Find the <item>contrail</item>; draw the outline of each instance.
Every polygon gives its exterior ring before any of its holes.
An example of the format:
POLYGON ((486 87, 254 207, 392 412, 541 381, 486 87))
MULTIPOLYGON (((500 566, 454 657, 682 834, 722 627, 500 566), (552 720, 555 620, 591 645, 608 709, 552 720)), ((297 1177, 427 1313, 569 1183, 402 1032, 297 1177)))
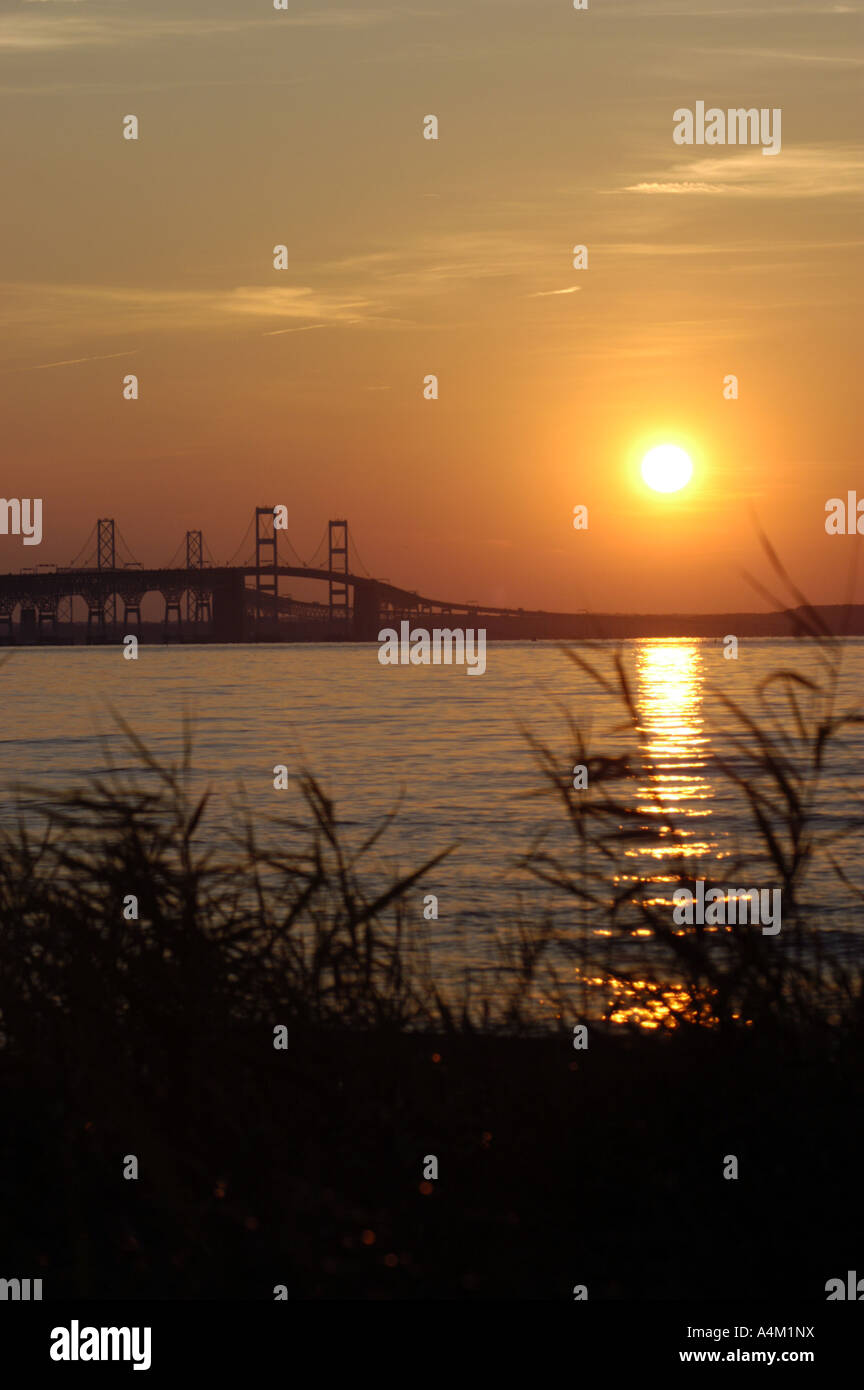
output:
POLYGON ((67 365, 74 365, 97 360, 107 360, 132 355, 138 351, 134 349, 118 353, 94 356, 77 359, 71 359, 28 367, 8 369, 2 374, 9 374, 13 372, 24 372, 47 369, 67 365))
POLYGON ((277 336, 292 333, 296 333, 321 328, 327 327, 327 324, 314 324, 296 328, 291 328, 279 330, 266 331, 262 336, 277 336))

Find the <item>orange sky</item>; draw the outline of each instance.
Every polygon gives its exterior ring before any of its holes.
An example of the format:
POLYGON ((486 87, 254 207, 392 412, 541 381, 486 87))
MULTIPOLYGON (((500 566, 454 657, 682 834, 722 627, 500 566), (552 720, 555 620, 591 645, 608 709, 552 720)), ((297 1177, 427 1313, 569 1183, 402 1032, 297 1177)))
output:
POLYGON ((864 488, 861 460, 862 6, 723 0, 592 0, 584 13, 559 0, 458 0, 341 6, 293 0, 284 14, 264 0, 0 0, 0 144, 2 148, 0 401, 4 426, 3 496, 42 496, 45 540, 37 550, 0 536, 0 569, 72 559, 98 516, 114 516, 139 561, 165 564, 191 527, 200 527, 217 560, 234 552, 256 504, 287 503, 295 547, 311 555, 328 518, 346 516, 370 572, 432 596, 526 607, 639 611, 762 608, 740 571, 765 572, 752 523, 754 513, 814 601, 842 600, 860 538, 825 535, 825 501, 864 488), (672 112, 696 104, 782 108, 782 151, 675 145, 672 112), (637 474, 642 452, 663 440, 688 447, 697 467, 692 485, 672 498, 648 493, 637 474), (139 375, 140 400, 121 399, 125 373, 139 375), (571 529, 574 504, 589 506, 589 531, 571 529), (589 246, 589 269, 572 269, 573 244, 589 246), (122 118, 138 115, 140 140, 122 139, 122 118), (740 400, 722 399, 726 374, 739 376, 740 400), (289 270, 272 269, 275 244, 288 245, 289 270), (423 378, 438 375, 440 399, 423 400, 423 378), (440 121, 438 142, 421 138, 427 113, 440 121))

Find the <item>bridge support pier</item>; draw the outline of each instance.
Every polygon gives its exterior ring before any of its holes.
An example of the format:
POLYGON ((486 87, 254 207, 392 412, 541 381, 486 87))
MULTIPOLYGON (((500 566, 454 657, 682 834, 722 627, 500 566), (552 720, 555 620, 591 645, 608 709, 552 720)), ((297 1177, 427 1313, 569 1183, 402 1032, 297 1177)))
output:
POLYGON ((37 615, 35 607, 21 605, 19 636, 22 643, 32 645, 36 643, 37 637, 37 615))
POLYGON ((181 591, 164 590, 165 610, 163 624, 163 640, 167 641, 175 638, 182 641, 182 634, 181 591))
POLYGON ((245 575, 241 572, 226 577, 213 587, 212 593, 213 603, 213 640, 219 642, 242 643, 248 639, 245 606, 245 575))
POLYGON ((373 580, 354 583, 354 595, 352 635, 354 641, 376 641, 379 629, 379 610, 380 606, 379 585, 373 580))
POLYGON ((88 604, 87 631, 86 639, 89 644, 93 640, 94 629, 98 638, 104 638, 105 632, 105 609, 101 600, 97 601, 90 600, 88 604))

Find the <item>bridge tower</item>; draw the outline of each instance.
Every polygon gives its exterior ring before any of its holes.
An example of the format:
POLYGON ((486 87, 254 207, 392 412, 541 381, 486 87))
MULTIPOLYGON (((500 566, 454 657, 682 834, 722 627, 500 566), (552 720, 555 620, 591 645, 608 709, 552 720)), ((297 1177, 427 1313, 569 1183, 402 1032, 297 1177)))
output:
MULTIPOLYGON (((187 592, 187 621, 198 623, 211 621, 211 604, 209 591, 191 587, 187 592)), ((203 536, 201 530, 186 530, 186 569, 203 569, 203 536)))
POLYGON ((97 570, 112 569, 116 568, 115 555, 115 536, 114 532, 115 526, 113 519, 98 519, 97 524, 97 570))
POLYGON ((347 621, 349 616, 348 597, 348 520, 332 520, 328 522, 329 532, 329 551, 328 568, 331 574, 329 585, 329 615, 331 621, 347 621), (345 575, 345 579, 333 579, 334 574, 345 575))
POLYGON ((257 604, 255 609, 256 623, 260 625, 263 619, 271 617, 271 613, 263 607, 260 600, 263 595, 272 596, 274 603, 272 611, 272 619, 278 622, 278 587, 279 581, 278 570, 277 533, 275 527, 275 508, 257 507, 255 525, 255 570, 257 604))

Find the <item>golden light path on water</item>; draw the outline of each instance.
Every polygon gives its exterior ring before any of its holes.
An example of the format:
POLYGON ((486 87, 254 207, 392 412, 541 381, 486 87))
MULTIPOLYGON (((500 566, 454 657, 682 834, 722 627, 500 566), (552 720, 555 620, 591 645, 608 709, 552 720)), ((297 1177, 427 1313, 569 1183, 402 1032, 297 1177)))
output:
MULTIPOLYGON (((683 640, 658 640, 642 642, 637 650, 635 699, 638 718, 638 746, 642 761, 636 790, 638 811, 648 817, 645 841, 628 848, 625 856, 634 861, 633 883, 649 881, 658 885, 658 895, 645 901, 668 901, 670 894, 660 886, 679 882, 674 861, 701 861, 717 855, 717 843, 710 833, 712 787, 706 775, 711 743, 706 731, 703 710, 705 687, 704 642, 683 640)), ((640 979, 629 983, 610 977, 603 982, 616 1001, 609 1016, 614 1023, 636 1023, 650 1030, 670 1021, 689 1001, 685 991, 673 985, 659 986, 640 979)), ((651 936, 649 929, 640 929, 634 935, 651 936)))
POLYGON ((628 851, 633 856, 648 855, 656 859, 706 857, 717 848, 707 834, 712 790, 705 775, 709 746, 702 713, 705 676, 700 642, 673 641, 642 644, 638 652, 636 701, 639 718, 639 746, 643 759, 637 806, 640 812, 658 818, 651 831, 660 838, 628 851))

